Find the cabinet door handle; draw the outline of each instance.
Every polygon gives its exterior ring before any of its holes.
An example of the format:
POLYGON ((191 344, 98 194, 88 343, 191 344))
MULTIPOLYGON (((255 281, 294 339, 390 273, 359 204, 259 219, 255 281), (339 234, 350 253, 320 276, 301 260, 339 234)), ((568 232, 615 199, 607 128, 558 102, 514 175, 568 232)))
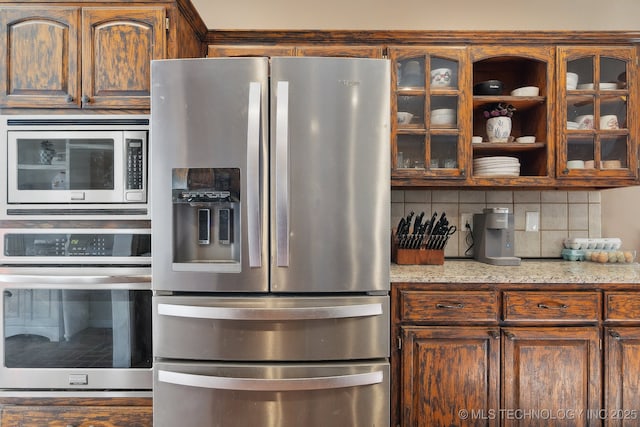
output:
POLYGON ((560 310, 567 309, 568 307, 568 305, 564 304, 559 304, 554 306, 543 303, 539 303, 537 306, 542 309, 553 309, 560 310))
POLYGON ((66 98, 66 102, 70 103, 74 101, 74 99, 72 95, 71 94, 67 94, 66 98))
POLYGON ((613 338, 617 340, 620 340, 621 338, 621 336, 617 331, 611 330, 609 331, 609 335, 613 338))
POLYGON ((512 332, 506 331, 504 333, 507 338, 511 340, 514 340, 516 338, 514 334, 512 332))
POLYGON ((466 306, 464 304, 460 303, 445 304, 443 303, 437 303, 436 306, 436 308, 441 309, 462 309, 466 306))
POLYGON ((83 95, 81 99, 81 100, 83 104, 87 104, 90 103, 90 99, 89 96, 85 95, 83 95))
POLYGON ((499 339, 500 337, 500 333, 498 331, 494 330, 489 330, 488 332, 490 336, 494 339, 499 339))

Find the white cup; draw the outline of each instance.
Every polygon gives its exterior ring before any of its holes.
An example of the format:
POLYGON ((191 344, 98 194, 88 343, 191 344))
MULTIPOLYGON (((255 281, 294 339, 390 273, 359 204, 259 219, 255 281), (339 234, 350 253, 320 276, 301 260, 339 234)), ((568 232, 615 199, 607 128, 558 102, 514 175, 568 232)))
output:
POLYGON ((567 72, 566 77, 566 82, 567 90, 574 90, 577 88, 578 80, 579 77, 577 73, 567 72))
POLYGON ((615 129, 619 129, 619 125, 617 116, 615 115, 605 115, 600 117, 600 129, 608 129, 606 130, 615 129))
POLYGON ((447 87, 451 85, 452 75, 452 70, 448 68, 440 68, 432 70, 430 73, 431 77, 431 85, 435 87, 447 87))
POLYGON ((482 136, 472 136, 472 143, 481 143, 482 141, 482 136))

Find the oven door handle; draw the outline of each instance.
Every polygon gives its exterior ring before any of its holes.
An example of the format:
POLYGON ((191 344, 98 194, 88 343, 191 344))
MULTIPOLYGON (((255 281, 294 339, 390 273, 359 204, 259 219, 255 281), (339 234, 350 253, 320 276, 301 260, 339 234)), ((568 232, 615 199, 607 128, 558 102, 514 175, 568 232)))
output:
POLYGON ((93 276, 75 275, 55 275, 51 276, 47 275, 4 274, 0 274, 0 283, 17 284, 42 285, 53 285, 63 287, 76 287, 79 285, 109 285, 108 288, 112 289, 114 285, 120 284, 124 285, 129 284, 145 284, 149 286, 151 282, 150 276, 144 275, 133 275, 129 276, 123 275, 97 275, 93 276))
POLYGON ((377 371, 365 373, 321 377, 274 379, 221 377, 189 374, 162 370, 158 370, 158 380, 162 382, 193 387, 222 390, 249 391, 273 391, 277 392, 286 391, 321 390, 371 385, 383 383, 383 371, 377 371))
POLYGON ((223 320, 276 321, 301 320, 314 320, 375 316, 384 314, 382 304, 378 303, 337 306, 326 306, 283 308, 237 307, 211 307, 169 304, 158 304, 158 314, 161 315, 188 318, 223 320))

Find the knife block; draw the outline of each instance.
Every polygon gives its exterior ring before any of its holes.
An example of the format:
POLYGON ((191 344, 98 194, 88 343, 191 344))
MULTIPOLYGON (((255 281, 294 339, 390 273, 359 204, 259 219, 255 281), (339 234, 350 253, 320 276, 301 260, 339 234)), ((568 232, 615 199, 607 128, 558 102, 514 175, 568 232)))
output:
POLYGON ((403 249, 398 247, 395 235, 392 235, 392 261, 399 265, 444 265, 444 249, 403 249))

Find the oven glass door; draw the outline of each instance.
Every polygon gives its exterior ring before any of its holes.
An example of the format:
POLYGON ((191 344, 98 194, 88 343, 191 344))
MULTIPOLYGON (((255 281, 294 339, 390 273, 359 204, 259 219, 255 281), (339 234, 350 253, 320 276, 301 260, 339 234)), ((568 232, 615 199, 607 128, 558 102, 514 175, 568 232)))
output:
POLYGON ((22 131, 10 131, 8 139, 7 177, 8 185, 8 203, 114 203, 121 202, 124 189, 124 169, 123 133, 119 131, 69 131, 65 132, 55 131, 40 132, 22 131))
MULTIPOLYGON (((151 290, 138 288, 140 283, 129 286, 122 284, 86 286, 57 286, 33 284, 17 281, 13 283, 2 283, 2 322, 3 338, 1 346, 0 388, 55 389, 79 388, 84 389, 144 389, 151 387, 152 348, 151 311, 151 290)), ((92 282, 93 278, 85 277, 85 282, 92 282)))

